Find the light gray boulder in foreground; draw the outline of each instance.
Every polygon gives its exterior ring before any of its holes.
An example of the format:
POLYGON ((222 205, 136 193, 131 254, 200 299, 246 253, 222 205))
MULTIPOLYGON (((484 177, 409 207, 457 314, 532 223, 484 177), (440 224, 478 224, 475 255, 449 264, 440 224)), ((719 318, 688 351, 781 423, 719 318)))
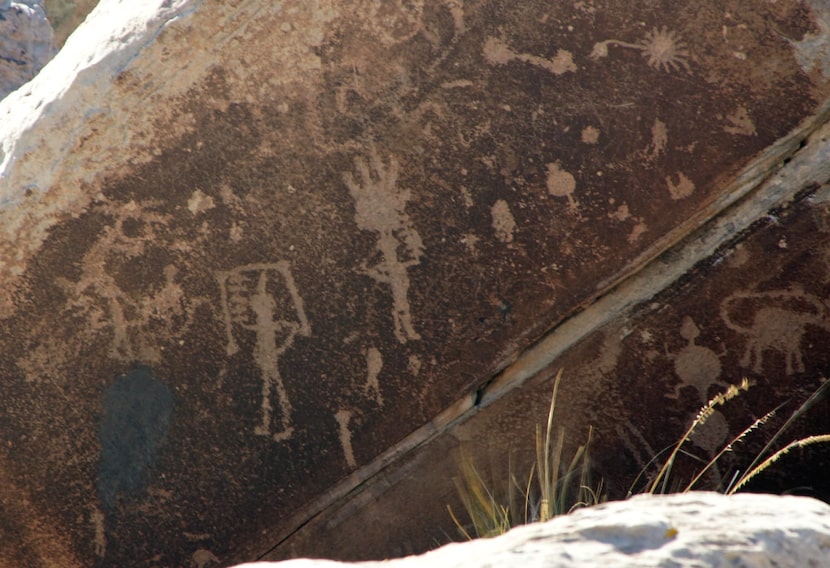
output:
MULTIPOLYGON (((369 567, 382 565, 387 568, 427 568, 520 566, 524 568, 591 566, 637 567, 815 567, 830 566, 830 505, 808 497, 741 494, 727 497, 717 493, 694 492, 661 496, 644 495, 577 511, 549 522, 518 527, 500 537, 450 544, 422 555, 382 562, 362 562, 353 566, 369 567)), ((299 559, 274 563, 252 563, 240 565, 235 568, 331 568, 345 564, 326 560, 299 559)))
POLYGON ((53 58, 56 52, 53 31, 47 18, 42 0, 22 0, 15 2, 0 0, 0 100, 34 77, 46 63, 53 58))

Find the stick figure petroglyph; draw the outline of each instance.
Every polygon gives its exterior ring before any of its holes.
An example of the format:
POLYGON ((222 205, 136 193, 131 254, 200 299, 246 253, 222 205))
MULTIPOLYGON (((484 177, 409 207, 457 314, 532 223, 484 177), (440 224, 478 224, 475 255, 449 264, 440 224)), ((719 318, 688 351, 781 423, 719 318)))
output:
POLYGON ((419 264, 424 251, 422 239, 404 210, 410 198, 410 191, 396 186, 400 163, 392 156, 386 166, 374 147, 371 147, 368 161, 358 156, 354 161, 360 180, 356 180, 350 171, 342 175, 355 203, 355 221, 360 229, 374 232, 378 235, 376 247, 382 257, 375 266, 368 267, 365 261, 361 263, 361 270, 376 281, 390 287, 393 299, 393 317, 396 337, 400 343, 421 338, 412 324, 408 293, 410 283, 407 270, 411 267, 419 264))
POLYGON ((816 297, 798 289, 761 292, 738 292, 727 298, 722 302, 720 310, 723 321, 731 329, 745 336, 747 341, 745 352, 740 363, 745 368, 751 367, 753 371, 759 373, 763 371, 764 363, 764 355, 768 350, 777 351, 784 354, 787 375, 804 371, 801 342, 808 325, 826 328, 824 304, 816 297))
POLYGON ((230 357, 239 351, 236 334, 241 330, 254 332, 256 336, 253 357, 262 374, 261 423, 255 428, 254 434, 272 436, 275 441, 283 441, 293 435, 292 408, 279 369, 279 358, 292 346, 296 335, 309 336, 312 331, 304 311, 302 299, 299 294, 286 260, 275 263, 262 263, 243 265, 232 270, 217 273, 220 289, 227 336, 227 353, 230 357), (272 432, 272 415, 274 409, 271 402, 272 388, 276 393, 280 414, 278 430, 272 432))

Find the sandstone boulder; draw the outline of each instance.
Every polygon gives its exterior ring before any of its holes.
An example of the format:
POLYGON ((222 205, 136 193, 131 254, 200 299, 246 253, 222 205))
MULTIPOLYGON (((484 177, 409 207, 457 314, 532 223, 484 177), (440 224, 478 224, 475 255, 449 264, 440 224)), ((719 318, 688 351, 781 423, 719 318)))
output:
MULTIPOLYGON (((624 495, 634 475, 683 431, 704 400, 748 375, 759 386, 731 413, 720 412, 687 450, 702 460, 771 406, 808 397, 829 370, 830 235, 827 48, 830 10, 819 0, 783 0, 726 10, 720 0, 665 5, 653 2, 468 2, 103 0, 41 73, 0 102, 0 499, 4 508, 0 557, 17 566, 39 566, 57 557, 63 566, 202 565, 319 554, 342 559, 366 559, 421 552, 445 537, 455 464, 449 457, 460 444, 491 451, 494 464, 532 447, 533 424, 546 415, 550 376, 566 366, 556 426, 568 427, 567 453, 594 426, 593 462, 613 496, 624 495)), ((804 434, 828 431, 819 409, 795 426, 804 434)), ((830 497, 819 467, 798 484, 830 497)), ((724 479, 740 464, 738 452, 711 477, 724 479)))
POLYGON ((521 566, 525 568, 578 568, 592 566, 612 566, 616 568, 672 567, 677 568, 769 568, 796 568, 826 566, 830 555, 830 506, 814 499, 753 494, 726 496, 715 493, 694 492, 661 496, 644 495, 577 511, 548 522, 517 527, 498 537, 448 545, 421 555, 380 562, 343 563, 323 560, 300 559, 273 563, 265 562, 242 564, 235 568, 374 568, 476 568, 521 566))

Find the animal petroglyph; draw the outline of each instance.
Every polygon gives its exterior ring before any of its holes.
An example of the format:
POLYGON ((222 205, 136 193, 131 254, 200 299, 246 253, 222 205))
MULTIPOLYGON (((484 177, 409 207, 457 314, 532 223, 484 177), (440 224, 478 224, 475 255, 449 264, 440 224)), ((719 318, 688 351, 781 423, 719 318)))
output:
POLYGON ((109 352, 111 358, 124 361, 140 360, 152 363, 160 359, 157 335, 153 326, 163 325, 169 328, 175 320, 180 322, 178 332, 188 326, 190 321, 183 290, 177 281, 178 268, 170 263, 158 274, 142 272, 139 277, 130 279, 131 284, 143 288, 140 292, 123 290, 116 277, 121 270, 141 261, 147 255, 152 243, 163 242, 159 229, 167 225, 169 216, 154 211, 155 202, 138 203, 131 201, 125 204, 105 203, 95 209, 113 218, 112 224, 106 225, 80 261, 81 275, 77 281, 60 278, 56 280, 68 296, 67 308, 86 317, 92 331, 109 330, 112 334, 109 352))
POLYGON ((344 173, 343 178, 355 202, 355 221, 360 229, 375 232, 378 236, 376 246, 382 258, 374 266, 368 267, 365 261, 361 264, 361 270, 376 281, 390 287, 393 300, 393 318, 396 338, 401 343, 421 338, 413 326, 408 296, 410 282, 407 270, 411 267, 419 264, 424 251, 422 240, 404 209, 410 198, 410 191, 396 187, 399 168, 398 160, 391 156, 387 166, 373 147, 368 161, 358 156, 354 163, 360 179, 356 180, 351 173, 344 173))
POLYGON ((530 54, 514 52, 507 44, 497 38, 489 37, 483 47, 483 54, 486 61, 492 65, 505 65, 514 60, 521 61, 540 68, 555 75, 560 75, 566 72, 576 72, 577 68, 574 62, 572 53, 566 50, 559 49, 553 58, 549 59, 530 54))
POLYGON ((274 263, 250 264, 217 273, 227 334, 227 355, 232 356, 240 350, 236 335, 243 332, 254 332, 256 341, 253 351, 253 357, 262 374, 261 409, 261 423, 255 427, 255 434, 270 436, 277 442, 290 438, 293 433, 292 408, 279 369, 279 358, 292 346, 296 335, 310 336, 311 329, 304 310, 303 303, 293 278, 287 260, 274 263), (272 390, 275 391, 280 413, 278 427, 274 430, 272 425, 274 408, 271 402, 272 390))
POLYGON ((746 337, 746 348, 740 363, 742 367, 750 368, 757 373, 762 373, 764 366, 764 354, 768 351, 776 351, 784 355, 787 375, 804 371, 803 357, 801 349, 801 342, 808 326, 826 327, 824 304, 816 297, 796 289, 764 292, 739 292, 727 298, 721 303, 720 314, 726 326, 746 337))
POLYGON ((655 69, 669 72, 678 71, 681 67, 689 73, 690 69, 687 60, 689 53, 687 46, 679 34, 664 27, 660 29, 654 28, 649 32, 638 43, 631 43, 619 40, 611 39, 595 43, 590 57, 595 60, 608 56, 608 46, 614 46, 639 50, 649 66, 655 69))

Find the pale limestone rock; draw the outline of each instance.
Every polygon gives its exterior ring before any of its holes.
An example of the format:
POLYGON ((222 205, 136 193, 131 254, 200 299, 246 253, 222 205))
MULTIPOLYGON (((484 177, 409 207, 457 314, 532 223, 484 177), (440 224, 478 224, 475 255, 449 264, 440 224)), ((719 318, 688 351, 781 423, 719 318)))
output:
POLYGON ((7 0, 0 2, 0 100, 20 86, 33 78, 56 53, 53 31, 46 16, 42 0, 27 0, 13 3, 7 0))
MULTIPOLYGON (((644 495, 583 510, 543 523, 519 527, 499 537, 449 545, 422 555, 384 562, 368 562, 353 564, 364 567, 383 566, 387 568, 428 568, 520 566, 524 568, 602 566, 642 568, 663 566, 682 567, 788 567, 827 566, 830 558, 830 506, 817 500, 805 497, 741 494, 728 497, 717 493, 696 492, 663 496, 644 495)), ((235 568, 332 568, 346 564, 324 560, 299 559, 275 563, 252 563, 240 565, 235 568)))

